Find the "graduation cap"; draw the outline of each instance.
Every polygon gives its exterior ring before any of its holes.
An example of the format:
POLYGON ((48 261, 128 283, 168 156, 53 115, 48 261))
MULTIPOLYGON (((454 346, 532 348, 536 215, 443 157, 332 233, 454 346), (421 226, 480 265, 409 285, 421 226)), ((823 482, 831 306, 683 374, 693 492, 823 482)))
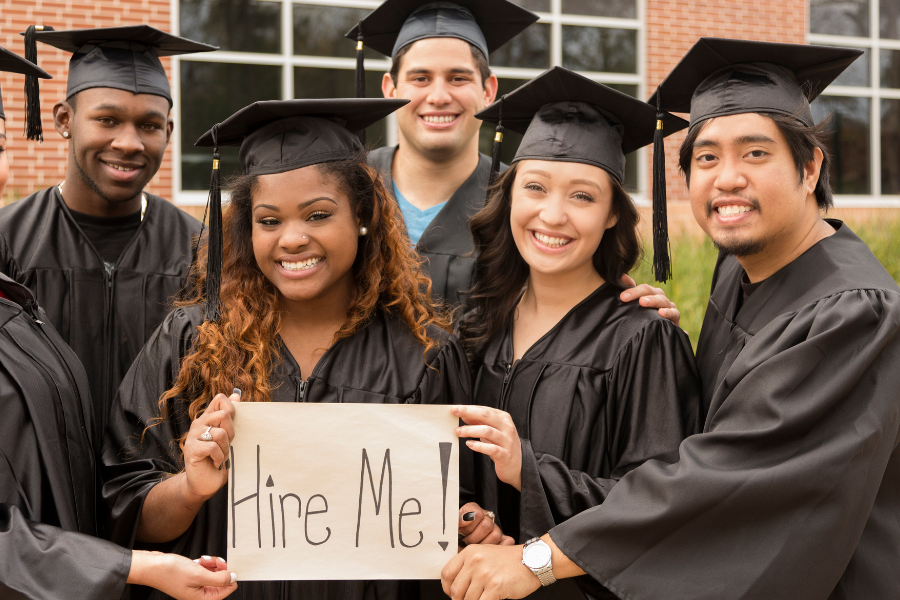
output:
MULTIPOLYGON (((196 42, 164 32, 148 25, 128 26, 57 31, 48 26, 30 26, 24 34, 27 58, 37 63, 35 42, 39 41, 73 54, 69 66, 66 98, 86 89, 104 87, 125 90, 137 94, 153 94, 167 98, 171 107, 172 101, 168 79, 159 57, 217 50, 217 47, 196 42)), ((28 100, 29 106, 37 108, 39 101, 36 94, 28 100)), ((34 139, 31 135, 42 136, 38 122, 38 127, 29 132, 29 139, 34 139)))
POLYGON ((364 147, 356 134, 408 103, 406 99, 306 99, 256 102, 241 109, 202 135, 194 145, 213 148, 213 166, 207 211, 209 215, 209 244, 206 289, 206 321, 219 321, 219 291, 221 278, 222 220, 218 146, 223 145, 240 146, 239 161, 242 172, 248 175, 259 175, 281 173, 312 165, 352 158, 364 147))
MULTIPOLYGON (((36 82, 38 78, 49 79, 53 78, 49 74, 30 61, 0 46, 0 71, 17 73, 34 77, 36 82)), ((5 114, 2 102, 2 97, 0 97, 0 118, 5 119, 5 114)))
POLYGON ((421 0, 387 0, 366 16, 344 36, 357 41, 357 97, 364 97, 363 42, 382 54, 393 58, 401 48, 421 39, 437 37, 447 37, 461 39, 475 46, 487 57, 538 19, 537 15, 507 0, 464 0, 429 2, 421 0))
MULTIPOLYGON (((492 179, 499 170, 500 145, 505 127, 524 135, 513 161, 530 159, 584 163, 600 167, 621 183, 624 179, 625 155, 664 136, 681 130, 689 125, 686 121, 668 113, 660 113, 651 105, 557 65, 476 114, 477 118, 497 124, 492 160, 492 179)), ((668 239, 665 211, 654 211, 654 267, 659 281, 670 277, 668 262, 668 239)), ((663 207, 665 202, 665 185, 661 188, 663 207)))

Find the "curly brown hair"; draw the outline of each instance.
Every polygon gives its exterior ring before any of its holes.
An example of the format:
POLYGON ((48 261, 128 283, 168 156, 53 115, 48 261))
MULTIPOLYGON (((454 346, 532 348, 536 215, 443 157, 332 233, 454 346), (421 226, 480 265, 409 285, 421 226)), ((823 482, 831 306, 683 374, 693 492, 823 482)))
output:
MULTIPOLYGON (((279 350, 278 335, 282 327, 276 288, 259 269, 252 246, 252 198, 258 182, 258 176, 238 175, 230 180, 231 203, 223 212, 223 237, 222 278, 220 295, 221 317, 219 322, 205 322, 198 327, 191 351, 184 357, 175 384, 159 398, 160 418, 165 419, 178 401, 189 405, 188 411, 191 421, 200 415, 214 395, 238 387, 243 391, 242 401, 271 402, 270 374, 279 350)), ((432 325, 450 331, 450 319, 445 308, 431 299, 431 282, 421 269, 421 261, 409 242, 397 203, 388 193, 378 172, 366 163, 366 152, 362 151, 353 158, 316 165, 325 177, 334 178, 346 193, 360 222, 367 224, 369 235, 359 237, 357 254, 352 267, 355 295, 351 301, 346 322, 335 334, 332 344, 363 329, 378 309, 400 317, 424 348, 423 356, 440 343, 428 336, 427 326, 432 325)), ((207 244, 201 246, 194 268, 190 297, 175 304, 180 307, 205 303, 207 244)))
MULTIPOLYGON (((510 224, 512 190, 517 170, 516 162, 489 188, 485 206, 469 220, 477 255, 475 267, 475 283, 467 296, 464 315, 459 324, 459 337, 472 367, 476 368, 489 341, 503 330, 529 277, 529 267, 519 252, 514 240, 510 224)), ((617 223, 605 232, 593 257, 593 264, 601 278, 614 285, 620 285, 621 276, 626 273, 641 259, 642 249, 637 229, 639 212, 622 185, 615 177, 609 176, 612 189, 612 212, 617 215, 617 223)))

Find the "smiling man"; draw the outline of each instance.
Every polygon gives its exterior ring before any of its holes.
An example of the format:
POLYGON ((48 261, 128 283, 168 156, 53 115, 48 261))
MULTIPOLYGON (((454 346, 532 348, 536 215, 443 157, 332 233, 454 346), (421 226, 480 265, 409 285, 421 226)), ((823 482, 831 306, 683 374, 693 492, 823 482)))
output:
POLYGON ((674 464, 650 460, 623 477, 602 505, 576 515, 526 546, 468 547, 444 567, 443 586, 452 598, 520 598, 552 580, 588 573, 615 597, 633 599, 867 599, 900 597, 900 519, 900 289, 865 245, 845 224, 820 216, 832 203, 826 146, 827 124, 815 124, 809 102, 863 52, 853 49, 702 38, 660 86, 663 110, 691 113, 691 126, 681 150, 680 165, 686 176, 695 218, 720 251, 697 354, 707 415, 703 432, 685 439, 674 464))
POLYGON ((492 158, 478 152, 478 135, 481 123, 474 115, 495 100, 498 83, 487 64, 489 55, 537 20, 538 16, 506 0, 465 0, 425 3, 420 0, 387 0, 346 35, 355 41, 362 31, 365 44, 393 59, 391 71, 383 76, 382 89, 384 97, 411 100, 398 114, 399 145, 378 149, 370 154, 370 162, 384 174, 387 187, 399 203, 409 237, 425 261, 425 267, 433 283, 433 294, 453 307, 462 304, 462 293, 471 287, 475 257, 468 219, 484 205, 492 158))
POLYGON ((82 362, 88 374, 98 425, 103 428, 115 391, 141 347, 166 314, 167 306, 182 286, 192 258, 191 239, 200 232, 200 223, 167 201, 142 191, 159 168, 173 130, 171 91, 159 57, 212 50, 216 48, 173 36, 148 26, 38 32, 35 39, 74 54, 69 65, 66 99, 53 106, 56 131, 69 142, 65 181, 0 209, 0 271, 33 290, 56 329, 82 362))

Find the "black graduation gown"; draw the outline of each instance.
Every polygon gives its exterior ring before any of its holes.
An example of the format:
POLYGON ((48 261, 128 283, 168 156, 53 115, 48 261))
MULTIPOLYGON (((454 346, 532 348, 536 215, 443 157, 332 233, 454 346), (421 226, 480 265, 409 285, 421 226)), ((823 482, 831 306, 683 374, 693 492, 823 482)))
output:
POLYGON ((682 442, 678 464, 650 461, 623 478, 603 504, 552 529, 551 537, 568 557, 623 598, 762 599, 900 599, 900 367, 900 290, 862 241, 844 224, 831 222, 838 230, 763 282, 736 311, 744 271, 732 256, 719 263, 698 349, 698 364, 704 381, 709 412, 703 432, 682 442))
POLYGON ((0 596, 6 600, 60 598, 92 600, 117 598, 122 593, 131 563, 131 552, 95 537, 97 533, 95 510, 96 486, 94 441, 98 433, 92 429, 91 406, 86 376, 74 353, 65 345, 27 289, 0 274, 0 290, 12 300, 0 299, 0 490, 0 596))
POLYGON ((165 316, 171 298, 179 292, 189 269, 192 256, 192 236, 199 234, 201 223, 164 199, 147 193, 147 210, 136 234, 123 251, 114 269, 107 271, 100 256, 65 206, 57 187, 52 186, 0 209, 0 271, 33 290, 54 326, 79 358, 88 374, 99 428, 103 431, 111 403, 119 384, 143 345, 165 316))
MULTIPOLYGON (((509 411, 522 441, 522 492, 497 480, 492 461, 480 454, 477 464, 486 507, 494 510, 505 533, 516 537, 519 544, 544 534, 555 525, 602 502, 621 477, 650 458, 676 461, 679 442, 699 430, 700 381, 688 335, 652 310, 618 300, 621 289, 607 282, 576 306, 513 364, 512 319, 503 333, 489 342, 477 375, 473 402, 509 411)), ((591 598, 613 597, 587 576, 577 580, 584 593, 591 598)), ((564 598, 575 591, 563 584, 546 589, 553 597, 564 598)))
MULTIPOLYGON (((442 341, 440 350, 431 352, 429 369, 423 361, 423 348, 399 319, 378 313, 364 329, 330 347, 305 382, 290 352, 283 351, 282 360, 273 370, 273 402, 329 402, 454 404, 468 402, 470 391, 469 373, 465 355, 455 337, 433 327, 428 332, 434 338, 442 341)), ((182 358, 189 352, 196 326, 203 321, 202 306, 174 309, 151 338, 123 382, 115 402, 103 448, 104 496, 112 511, 111 540, 126 546, 132 546, 142 505, 151 488, 165 475, 183 470, 181 457, 172 441, 181 437, 190 426, 183 403, 178 410, 181 418, 171 419, 147 430, 143 444, 134 444, 151 420, 158 415, 157 400, 173 384, 182 358)), ((291 599, 318 600, 387 600, 418 595, 418 582, 375 581, 275 581, 271 582, 242 582, 232 597, 259 600, 291 599)), ((201 508, 191 527, 175 541, 165 544, 137 546, 178 553, 192 558, 204 554, 227 556, 227 490, 225 486, 201 508)), ((141 592, 133 591, 132 597, 165 598, 162 593, 140 587, 141 592)))
MULTIPOLYGON (((464 301, 463 293, 473 286, 475 260, 473 239, 468 226, 469 219, 484 206, 487 188, 490 181, 491 158, 479 152, 479 163, 471 175, 456 191, 425 230, 416 247, 416 251, 425 259, 424 267, 432 281, 434 298, 442 300, 452 307, 459 307, 464 301)), ((388 191, 393 195, 392 165, 397 147, 383 147, 369 153, 369 163, 382 174, 388 191)))

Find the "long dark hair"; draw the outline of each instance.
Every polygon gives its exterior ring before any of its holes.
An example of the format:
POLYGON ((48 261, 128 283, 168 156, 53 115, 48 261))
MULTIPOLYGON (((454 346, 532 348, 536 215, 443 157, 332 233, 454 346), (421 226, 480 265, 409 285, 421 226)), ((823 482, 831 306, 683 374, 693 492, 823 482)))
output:
MULTIPOLYGON (((475 268, 475 284, 467 296, 464 314, 459 326, 459 336, 470 362, 475 365, 480 361, 487 343, 504 328, 529 274, 529 267, 518 251, 510 228, 511 194, 518 168, 514 163, 489 189, 485 207, 471 218, 470 224, 477 256, 475 268)), ((628 272, 640 259, 642 252, 637 226, 639 213, 633 202, 619 181, 609 176, 612 187, 612 213, 618 216, 617 224, 606 230, 593 257, 593 264, 598 273, 605 281, 619 286, 622 275, 628 272)))

